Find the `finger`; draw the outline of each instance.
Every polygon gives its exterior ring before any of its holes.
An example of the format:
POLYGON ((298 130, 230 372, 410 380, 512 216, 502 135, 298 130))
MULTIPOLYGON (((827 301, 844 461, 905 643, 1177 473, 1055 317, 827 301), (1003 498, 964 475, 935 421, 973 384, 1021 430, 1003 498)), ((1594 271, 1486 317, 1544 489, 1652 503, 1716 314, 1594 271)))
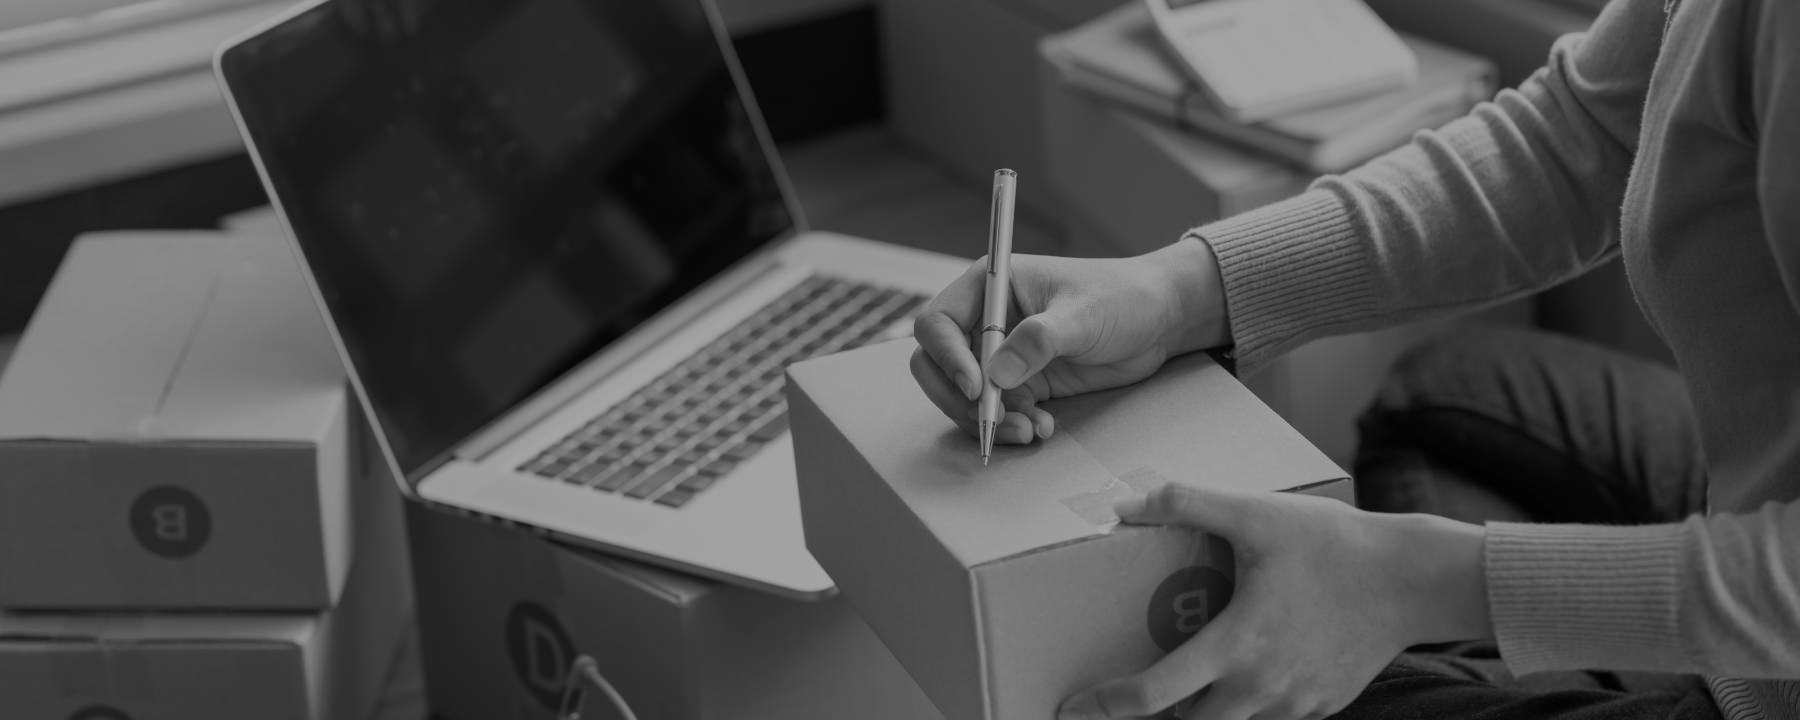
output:
POLYGON ((1221 672, 1220 655, 1206 630, 1201 632, 1146 669, 1133 675, 1105 682, 1068 698, 1059 709, 1058 720, 1107 720, 1145 716, 1161 712, 1213 683, 1221 672))
POLYGON ((1184 720, 1248 720, 1257 714, 1263 703, 1253 694, 1237 690, 1229 685, 1215 684, 1182 716, 1184 720))
POLYGON ((973 436, 980 435, 974 417, 975 405, 964 397, 922 349, 915 349, 909 364, 912 374, 928 399, 963 430, 973 436))
POLYGON ((1256 522, 1254 518, 1260 515, 1263 499, 1250 494, 1174 483, 1168 483, 1141 497, 1128 497, 1115 502, 1114 512, 1124 523, 1178 525, 1228 535, 1236 535, 1256 522))
POLYGON ((1029 444, 1035 439, 1034 422, 1022 412, 1010 411, 1005 414, 999 427, 996 432, 996 442, 1006 444, 1029 444))
POLYGON ((978 263, 973 265, 929 302, 915 319, 914 335, 919 344, 950 378, 969 400, 977 399, 980 389, 979 380, 982 376, 979 364, 970 348, 969 334, 980 321, 979 317, 985 265, 978 263))
POLYGON ((1053 307, 1048 311, 1027 317, 1014 327, 996 350, 986 367, 986 377, 1004 390, 1019 386, 1071 347, 1072 322, 1053 307))
POLYGON ((1031 382, 1017 388, 1002 392, 1002 399, 1006 407, 1020 414, 1028 421, 1037 438, 1049 438, 1054 430, 1054 419, 1050 413, 1037 405, 1038 395, 1031 382))

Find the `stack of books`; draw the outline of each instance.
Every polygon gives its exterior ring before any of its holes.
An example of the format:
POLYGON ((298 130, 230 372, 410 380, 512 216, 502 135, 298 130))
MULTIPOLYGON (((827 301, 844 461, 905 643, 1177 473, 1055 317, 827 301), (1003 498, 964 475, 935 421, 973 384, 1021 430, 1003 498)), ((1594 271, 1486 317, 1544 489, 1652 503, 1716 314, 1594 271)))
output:
POLYGON ((1418 79, 1404 87, 1332 105, 1290 113, 1258 123, 1237 123, 1218 111, 1161 45, 1147 8, 1130 1, 1118 9, 1076 29, 1046 39, 1040 51, 1061 73, 1063 82, 1095 96, 1130 107, 1191 131, 1315 173, 1341 172, 1407 141, 1415 131, 1436 127, 1463 114, 1496 91, 1494 65, 1483 58, 1414 37, 1402 35, 1417 57, 1418 79))

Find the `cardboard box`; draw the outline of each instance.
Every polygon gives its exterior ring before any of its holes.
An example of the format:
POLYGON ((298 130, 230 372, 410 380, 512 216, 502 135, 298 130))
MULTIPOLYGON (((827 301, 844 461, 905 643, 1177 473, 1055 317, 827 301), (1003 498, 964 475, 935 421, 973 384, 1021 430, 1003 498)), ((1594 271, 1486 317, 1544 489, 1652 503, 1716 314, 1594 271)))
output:
POLYGON ((348 408, 343 370, 289 252, 270 238, 237 238, 211 233, 120 233, 87 236, 74 243, 0 380, 0 607, 43 609, 325 609, 341 592, 351 555, 348 408))
POLYGON ((1587 3, 1546 0, 1368 0, 1368 4, 1380 17, 1394 28, 1487 57, 1498 66, 1502 87, 1513 87, 1547 63, 1550 44, 1561 35, 1585 30, 1598 12, 1587 3))
MULTIPOLYGON (((640 718, 667 720, 722 718, 737 720, 853 717, 859 720, 934 720, 940 716, 895 659, 842 598, 816 603, 797 602, 552 543, 529 534, 409 504, 408 517, 418 592, 427 692, 434 713, 449 720, 551 720, 570 664, 583 653, 591 657, 640 718)), ((600 694, 590 692, 582 718, 612 720, 619 716, 600 694)))
MULTIPOLYGON (((1186 132, 1087 94, 1064 81, 1053 54, 1045 57, 1042 76, 1043 120, 1048 130, 1045 153, 1053 181, 1069 200, 1069 212, 1088 230, 1069 233, 1068 254, 1108 257, 1142 254, 1176 241, 1189 229, 1304 192, 1311 175, 1186 132)), ((1394 361, 1404 352, 1455 324, 1479 323, 1525 325, 1531 322, 1533 301, 1522 300, 1469 317, 1323 339, 1300 347, 1242 379, 1251 390, 1339 465, 1352 464, 1358 438, 1354 420, 1366 409, 1394 361)))
POLYGON ((1347 476, 1207 356, 1196 354, 1172 360, 1156 376, 1132 387, 1053 401, 1046 406, 1057 418, 1056 434, 1032 445, 997 447, 991 466, 983 467, 975 443, 924 397, 907 370, 913 342, 900 340, 790 366, 787 385, 807 546, 864 618, 949 720, 1049 719, 1063 698, 1098 682, 1141 670, 1186 639, 1227 604, 1233 590, 1234 556, 1223 540, 1182 529, 1115 525, 1111 502, 1174 481, 1258 492, 1297 491, 1353 501, 1347 476))
POLYGON ((64 720, 353 720, 370 717, 380 698, 384 679, 407 628, 413 605, 398 492, 376 453, 370 453, 356 482, 361 502, 357 507, 358 553, 338 607, 319 614, 60 614, 0 612, 0 717, 64 720))
POLYGON ((985 196, 994 169, 1008 167, 1020 173, 1019 207, 1044 219, 1060 221, 1063 201, 1044 180, 1043 146, 1034 79, 1037 43, 1047 34, 1073 26, 1116 6, 1124 0, 882 0, 879 6, 888 121, 903 139, 941 160, 985 196))
POLYGON ((1097 97, 1067 83, 1062 65, 1069 61, 1053 51, 1044 55, 1039 66, 1040 118, 1045 129, 1043 154, 1052 186, 1069 201, 1068 214, 1079 216, 1100 232, 1070 237, 1069 253, 1086 256, 1124 256, 1140 254, 1173 243, 1192 227, 1288 198, 1303 191, 1314 175, 1225 143, 1204 138, 1097 97))

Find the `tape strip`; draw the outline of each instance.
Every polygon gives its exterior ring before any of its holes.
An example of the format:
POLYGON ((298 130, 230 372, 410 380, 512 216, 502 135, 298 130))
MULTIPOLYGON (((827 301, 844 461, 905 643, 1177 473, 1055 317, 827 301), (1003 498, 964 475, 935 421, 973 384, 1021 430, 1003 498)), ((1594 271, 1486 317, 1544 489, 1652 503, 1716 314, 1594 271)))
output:
MULTIPOLYGON (((1076 515, 1094 526, 1110 528, 1119 521, 1113 510, 1114 503, 1123 498, 1143 495, 1169 481, 1152 468, 1145 466, 1127 472, 1117 477, 1109 477, 1106 483, 1099 489, 1062 498, 1058 501, 1076 515)), ((1069 434, 1067 439, 1085 452, 1085 448, 1073 434, 1069 434)))

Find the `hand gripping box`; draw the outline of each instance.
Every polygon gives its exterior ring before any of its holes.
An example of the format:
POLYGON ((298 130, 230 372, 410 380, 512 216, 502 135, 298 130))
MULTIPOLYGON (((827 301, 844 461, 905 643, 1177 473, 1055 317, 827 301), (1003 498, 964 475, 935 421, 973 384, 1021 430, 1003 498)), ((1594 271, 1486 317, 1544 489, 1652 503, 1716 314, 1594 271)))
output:
POLYGON ((0 380, 0 607, 46 609, 326 609, 341 592, 351 555, 347 470, 349 413, 343 370, 291 254, 272 238, 189 232, 91 234, 73 244, 0 380))
POLYGON ((975 440, 954 426, 920 392, 907 370, 913 342, 898 341, 791 365, 787 384, 807 546, 859 612, 949 720, 1038 720, 1053 717, 1061 700, 1096 683, 1143 669, 1199 629, 1231 600, 1234 556, 1223 540, 1182 529, 1117 525, 1110 506, 1115 499, 1174 481, 1256 492, 1296 491, 1353 500, 1348 477, 1210 359, 1200 353, 1174 359, 1152 378, 1126 388, 1050 402, 1057 429, 1051 438, 1030 445, 997 447, 990 466, 982 466, 975 440))
MULTIPOLYGON (((709 581, 547 541, 534 535, 410 504, 408 518, 416 582, 427 693, 435 716, 444 720, 553 720, 571 664, 582 655, 591 657, 639 718, 669 720, 791 720, 807 718, 855 718, 859 720, 937 720, 941 717, 901 666, 841 597, 809 604, 709 581)), ((583 719, 616 720, 621 717, 599 692, 587 692, 583 719)))
POLYGON ((85 613, 0 612, 0 718, 40 720, 351 720, 368 719, 376 709, 384 680, 405 637, 412 606, 399 494, 378 454, 369 452, 356 479, 358 550, 339 603, 329 611, 300 613, 85 613))

